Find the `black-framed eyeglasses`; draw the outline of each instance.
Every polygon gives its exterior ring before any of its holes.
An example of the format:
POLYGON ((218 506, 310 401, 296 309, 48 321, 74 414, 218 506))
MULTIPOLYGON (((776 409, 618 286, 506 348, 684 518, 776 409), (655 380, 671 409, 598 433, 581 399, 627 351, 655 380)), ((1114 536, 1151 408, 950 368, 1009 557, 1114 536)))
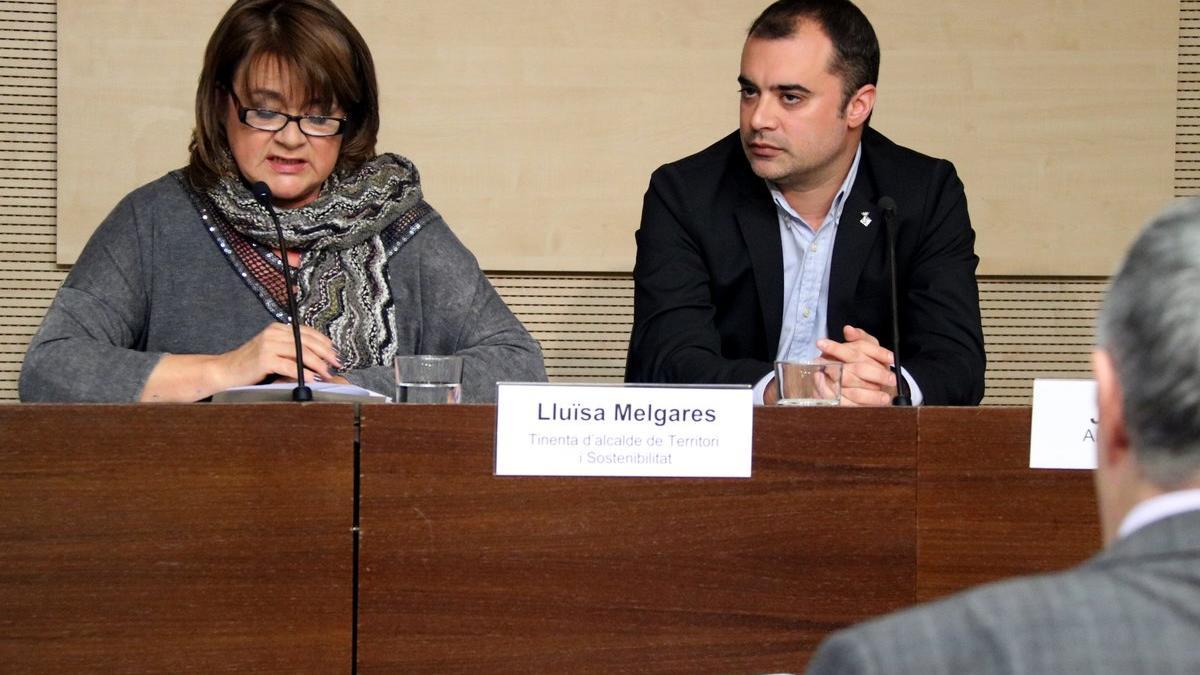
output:
POLYGON ((236 94, 230 91, 231 96, 237 108, 238 118, 243 124, 258 130, 274 132, 280 131, 291 122, 296 122, 301 132, 308 136, 317 137, 326 137, 338 135, 344 132, 349 118, 320 115, 293 115, 269 109, 249 108, 242 105, 236 94))

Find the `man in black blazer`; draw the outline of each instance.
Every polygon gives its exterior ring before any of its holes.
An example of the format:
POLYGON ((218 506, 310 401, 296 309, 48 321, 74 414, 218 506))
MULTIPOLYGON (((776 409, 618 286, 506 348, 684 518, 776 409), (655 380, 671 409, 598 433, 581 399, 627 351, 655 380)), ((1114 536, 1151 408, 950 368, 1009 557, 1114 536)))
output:
POLYGON ((976 404, 982 399, 985 361, 975 271, 978 263, 962 184, 951 164, 896 145, 868 126, 875 99, 879 49, 872 27, 856 6, 845 0, 779 0, 753 23, 742 55, 740 130, 697 154, 656 170, 645 197, 635 270, 635 313, 625 377, 630 382, 753 383, 768 404, 777 394, 770 384, 773 361, 824 358, 844 362, 843 404, 888 405, 898 382, 892 370, 890 288, 881 197, 895 200, 902 367, 917 404, 976 404))

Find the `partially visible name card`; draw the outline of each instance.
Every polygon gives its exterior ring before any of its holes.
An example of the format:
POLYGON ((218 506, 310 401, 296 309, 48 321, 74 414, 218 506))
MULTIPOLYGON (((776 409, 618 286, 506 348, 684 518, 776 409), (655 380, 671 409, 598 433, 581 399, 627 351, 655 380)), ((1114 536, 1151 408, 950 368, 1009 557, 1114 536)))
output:
POLYGON ((527 384, 499 383, 498 392, 495 475, 550 476, 703 477, 751 477, 753 394, 749 386, 635 386, 527 384))
POLYGON ((1031 433, 1030 467, 1054 469, 1096 469, 1096 385, 1094 380, 1063 380, 1039 379, 1034 381, 1031 433))

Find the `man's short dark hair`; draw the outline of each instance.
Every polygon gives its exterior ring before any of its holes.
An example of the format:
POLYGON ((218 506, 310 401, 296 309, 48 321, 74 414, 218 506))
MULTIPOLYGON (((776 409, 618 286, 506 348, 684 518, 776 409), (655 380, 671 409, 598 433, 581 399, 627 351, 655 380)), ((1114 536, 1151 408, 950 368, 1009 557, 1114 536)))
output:
POLYGON ((843 108, 862 86, 877 83, 880 60, 879 44, 872 26, 860 9, 848 0, 778 0, 765 9, 750 27, 747 37, 772 40, 791 38, 801 21, 815 21, 831 41, 836 51, 828 69, 843 80, 843 108))

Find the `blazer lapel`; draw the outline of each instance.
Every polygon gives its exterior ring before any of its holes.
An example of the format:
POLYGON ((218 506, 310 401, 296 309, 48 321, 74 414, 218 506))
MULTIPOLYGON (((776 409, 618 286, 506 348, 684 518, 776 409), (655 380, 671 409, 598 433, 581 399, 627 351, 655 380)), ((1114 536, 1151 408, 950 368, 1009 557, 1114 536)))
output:
POLYGON ((842 329, 850 315, 859 279, 870 251, 877 237, 883 236, 883 221, 878 208, 874 203, 875 191, 864 165, 867 159, 864 154, 859 173, 848 197, 838 225, 831 264, 827 322, 829 338, 842 341, 842 329))
POLYGON ((761 179, 754 177, 760 190, 754 190, 752 185, 744 183, 735 212, 735 216, 747 247, 751 262, 760 305, 760 310, 766 334, 768 359, 773 359, 777 350, 782 322, 783 283, 782 246, 777 213, 768 191, 761 179))

